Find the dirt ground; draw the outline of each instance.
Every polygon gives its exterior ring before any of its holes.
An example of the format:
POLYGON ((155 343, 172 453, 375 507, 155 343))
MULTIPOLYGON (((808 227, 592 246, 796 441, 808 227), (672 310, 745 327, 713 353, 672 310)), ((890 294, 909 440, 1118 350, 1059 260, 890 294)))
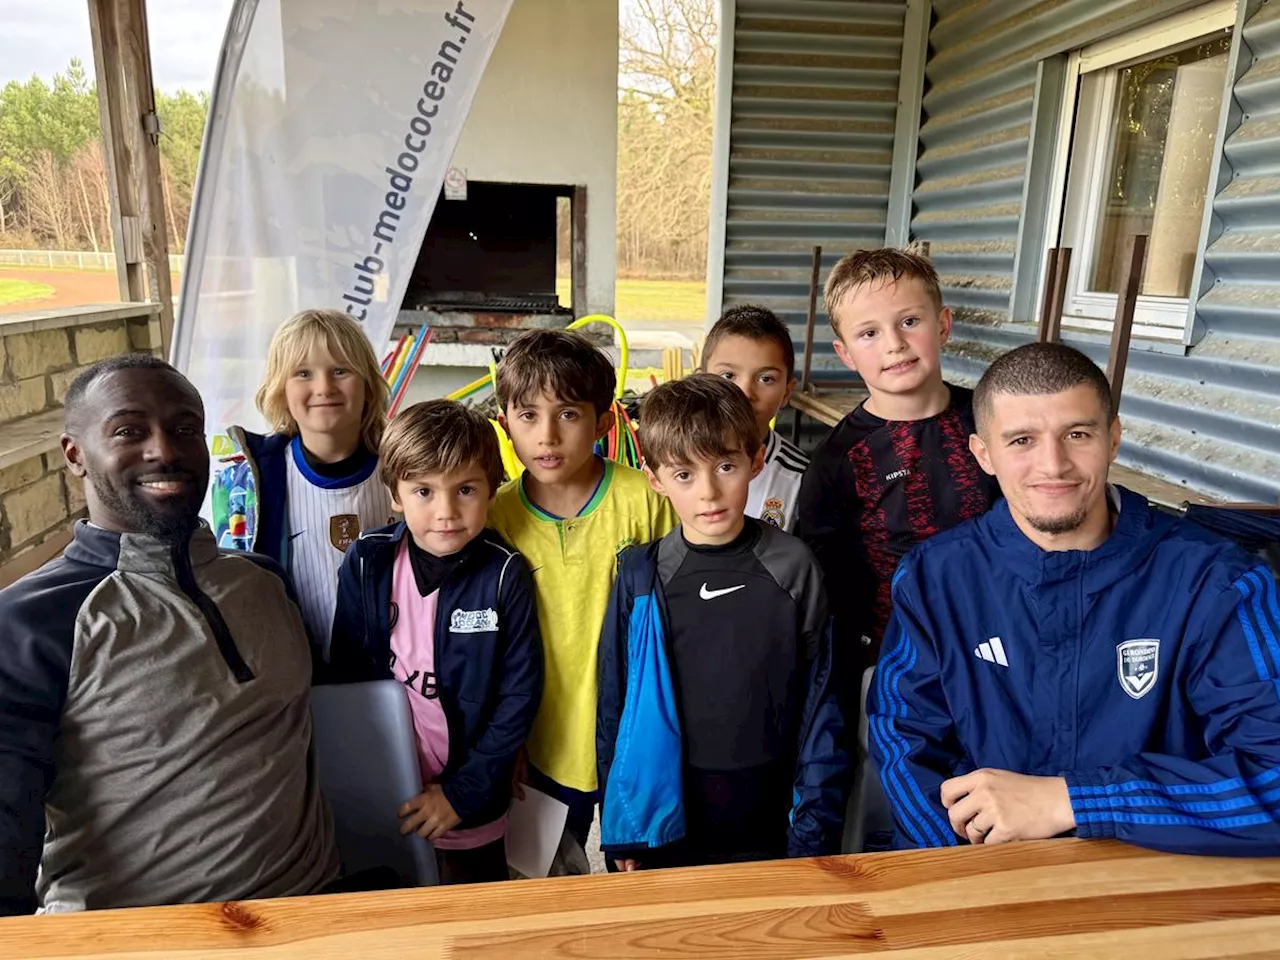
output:
POLYGON ((93 303, 114 302, 120 299, 116 273, 67 270, 48 270, 0 267, 0 278, 22 280, 45 284, 54 288, 54 295, 45 298, 23 301, 0 306, 0 314, 58 307, 79 306, 93 303))

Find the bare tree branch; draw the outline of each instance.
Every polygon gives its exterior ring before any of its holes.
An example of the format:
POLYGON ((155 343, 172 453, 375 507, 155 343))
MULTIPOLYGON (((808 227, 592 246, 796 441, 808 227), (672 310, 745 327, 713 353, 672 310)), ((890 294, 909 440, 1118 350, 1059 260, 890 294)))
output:
POLYGON ((709 198, 717 25, 714 0, 633 0, 620 25, 618 234, 619 268, 626 275, 700 276, 705 270, 706 238, 709 198))

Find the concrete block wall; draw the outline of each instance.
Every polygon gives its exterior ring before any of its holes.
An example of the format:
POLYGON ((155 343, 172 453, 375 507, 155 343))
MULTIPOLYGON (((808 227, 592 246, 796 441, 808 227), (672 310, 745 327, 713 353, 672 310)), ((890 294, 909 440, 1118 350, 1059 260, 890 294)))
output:
POLYGON ((114 308, 86 308, 80 313, 62 311, 60 315, 18 314, 0 321, 0 450, 6 465, 0 468, 0 586, 59 553, 75 521, 84 515, 85 503, 81 482, 67 473, 59 445, 62 400, 70 383, 84 368, 99 360, 127 352, 160 352, 159 327, 144 305, 114 308))

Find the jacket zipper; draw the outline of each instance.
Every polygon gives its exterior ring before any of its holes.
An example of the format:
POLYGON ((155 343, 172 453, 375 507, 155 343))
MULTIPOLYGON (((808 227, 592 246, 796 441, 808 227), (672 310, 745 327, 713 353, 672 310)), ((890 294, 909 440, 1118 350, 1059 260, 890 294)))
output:
POLYGON ((183 594, 197 606, 212 631, 220 653, 237 681, 243 683, 255 679, 254 673, 241 656, 229 629, 216 604, 200 590, 196 583, 190 557, 189 544, 184 543, 173 546, 172 553, 177 583, 183 594))

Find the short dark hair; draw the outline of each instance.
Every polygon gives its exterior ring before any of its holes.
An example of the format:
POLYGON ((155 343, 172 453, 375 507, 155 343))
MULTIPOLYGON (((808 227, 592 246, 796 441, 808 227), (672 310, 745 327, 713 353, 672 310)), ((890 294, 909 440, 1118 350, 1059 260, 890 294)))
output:
POLYGON ((895 283, 906 277, 919 280, 936 309, 940 311, 943 306, 939 278, 930 260, 913 248, 902 249, 886 247, 872 250, 861 250, 844 257, 832 269, 824 285, 824 305, 834 332, 840 336, 835 311, 850 292, 865 285, 895 283))
POLYGON ((646 395, 642 403, 639 430, 640 445, 646 463, 651 469, 675 463, 687 463, 694 459, 708 459, 740 451, 753 458, 762 443, 751 405, 742 391, 723 378, 703 373, 696 373, 682 379, 661 384, 646 395))
POLYGON ((96 362, 78 374, 67 388, 63 402, 64 408, 64 428, 70 432, 73 424, 77 425, 83 413, 84 397, 92 386, 101 378, 124 370, 147 369, 167 371, 184 380, 183 375, 169 363, 149 353, 136 352, 114 356, 96 362))
POLYGON ((794 346, 789 328, 772 310, 752 303, 728 308, 707 333, 702 351, 702 360, 704 365, 709 361, 716 347, 725 336, 740 336, 756 341, 771 341, 777 344, 783 355, 785 366, 785 375, 789 379, 794 375, 795 357, 794 346))
POLYGON ((608 357, 583 335, 567 330, 533 330, 521 335, 511 343, 497 370, 496 393, 503 413, 513 404, 525 403, 543 391, 571 403, 591 403, 598 417, 612 408, 616 383, 614 368, 608 357))
POLYGON ((1110 424, 1115 418, 1110 385, 1103 371, 1087 356, 1078 350, 1060 343, 1035 342, 1013 349, 998 357, 986 370, 975 389, 973 404, 977 430, 982 435, 990 418, 993 395, 1040 396, 1059 393, 1081 385, 1088 385, 1094 390, 1103 409, 1106 423, 1110 424))
POLYGON ((379 450, 379 470, 382 481, 394 495, 398 481, 428 474, 451 472, 478 463, 484 471, 492 494, 502 484, 504 473, 497 437, 489 420, 478 411, 455 401, 440 399, 415 404, 400 412, 390 422, 383 435, 379 450))

